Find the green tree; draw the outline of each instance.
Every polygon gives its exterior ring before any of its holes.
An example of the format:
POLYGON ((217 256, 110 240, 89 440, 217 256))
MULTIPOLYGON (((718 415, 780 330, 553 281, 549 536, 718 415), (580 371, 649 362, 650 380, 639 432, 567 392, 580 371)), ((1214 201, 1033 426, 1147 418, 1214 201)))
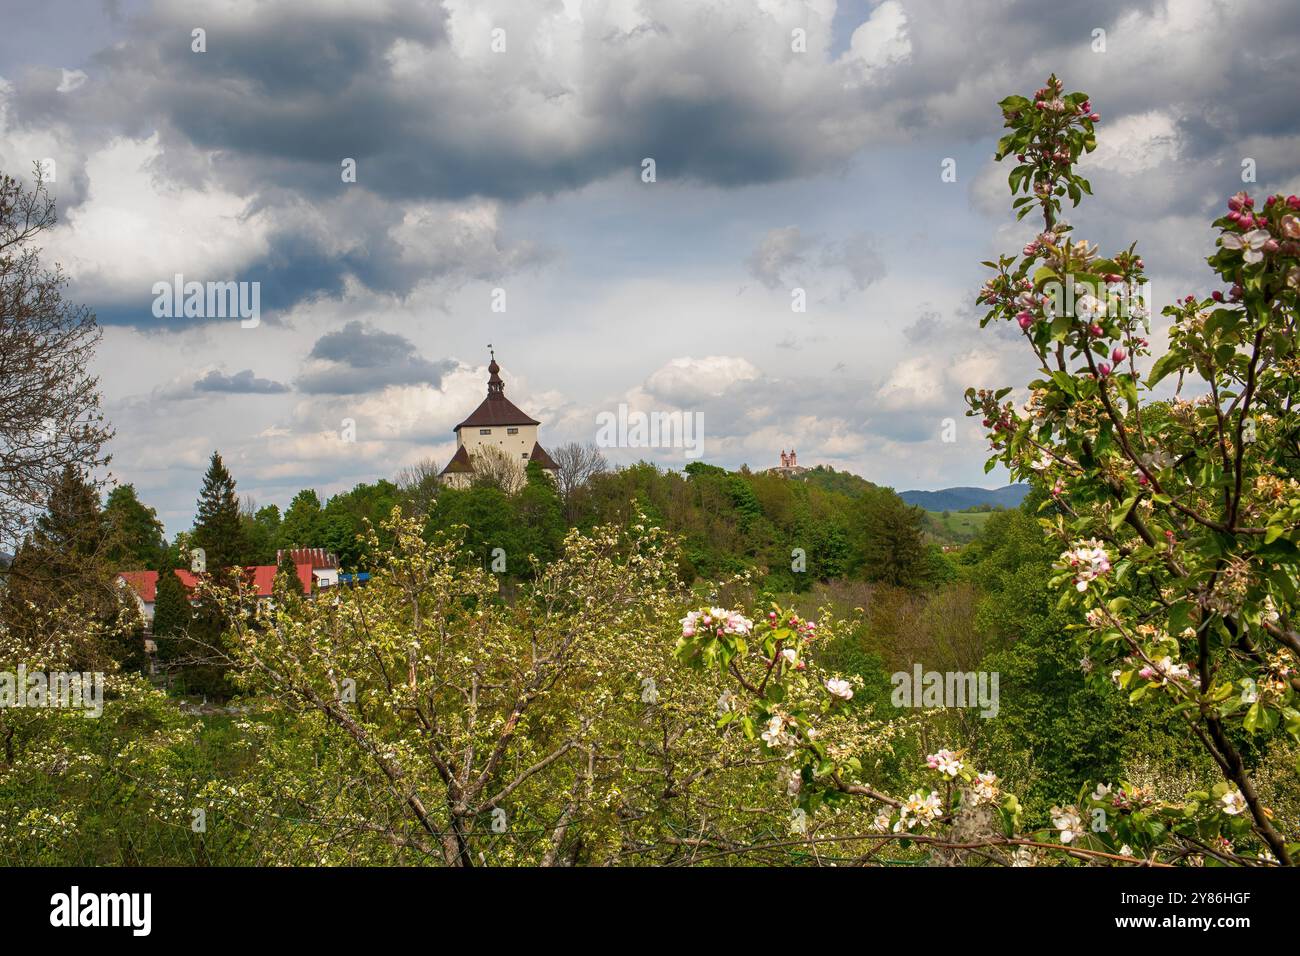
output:
POLYGON ((262 565, 274 562, 279 545, 281 518, 279 508, 274 505, 268 505, 254 511, 251 505, 241 512, 241 521, 248 546, 247 563, 262 565))
POLYGON ((535 557, 544 564, 554 559, 559 553, 565 532, 563 505, 554 481, 537 462, 529 462, 526 471, 526 484, 512 500, 519 530, 518 543, 522 551, 521 558, 510 570, 517 574, 528 573, 527 557, 535 557))
POLYGON ((923 515, 920 509, 909 505, 892 492, 882 490, 862 497, 859 508, 861 556, 866 579, 900 586, 915 587, 924 582, 929 563, 922 533, 923 515))
POLYGON ((526 551, 520 537, 520 528, 516 513, 509 496, 495 485, 477 484, 464 489, 446 488, 440 494, 424 525, 426 539, 432 541, 442 534, 452 537, 463 532, 464 549, 475 555, 481 567, 490 567, 495 548, 505 552, 508 573, 522 570, 526 551))
POLYGON ((158 567, 167 547, 162 523, 158 518, 156 509, 142 504, 132 483, 113 487, 107 497, 104 513, 108 534, 106 558, 114 568, 128 570, 158 567))
POLYGON ((219 453, 214 451, 200 492, 191 546, 203 549, 208 573, 217 573, 245 563, 247 550, 235 481, 224 464, 219 453))
MULTIPOLYGON (((0 612, 6 625, 15 633, 26 634, 35 647, 41 629, 48 626, 47 613, 64 609, 104 625, 116 618, 123 606, 105 555, 109 533, 96 488, 75 465, 65 466, 50 495, 45 512, 36 519, 32 532, 19 548, 6 575, 6 586, 0 594, 0 612)), ((140 661, 128 642, 108 644, 92 640, 76 650, 77 661, 88 668, 102 667, 108 658, 135 668, 140 661)))
POLYGON ((170 569, 164 569, 159 574, 156 590, 152 632, 159 660, 168 663, 174 662, 181 656, 180 649, 181 640, 187 634, 193 619, 193 611, 186 591, 178 576, 170 569))
POLYGON ((322 546, 323 512, 321 500, 314 489, 304 489, 296 494, 285 513, 278 530, 277 549, 282 550, 322 546))
MULTIPOLYGON (((992 272, 977 299, 988 310, 980 323, 1015 322, 1038 367, 1024 411, 1007 398, 1012 388, 967 390, 968 414, 981 419, 995 452, 987 467, 1003 464, 1013 477, 1049 487, 1058 502, 1042 520, 1061 550, 1051 581, 1061 607, 1074 612, 1091 681, 1121 687, 1135 705, 1159 714, 1174 710, 1223 775, 1213 787, 1186 790, 1185 800, 1159 809, 1158 825, 1207 842, 1221 838, 1241 853, 1298 863, 1296 822, 1277 815, 1264 803, 1255 766, 1259 754, 1300 744, 1296 672, 1300 659, 1300 633, 1295 630, 1300 542, 1300 496, 1294 491, 1300 273, 1300 199, 1276 194, 1259 203, 1243 191, 1228 199, 1226 214, 1214 222, 1216 250, 1207 260, 1221 288, 1204 298, 1186 294, 1163 311, 1171 320, 1166 351, 1155 357, 1150 339, 1145 265, 1134 244, 1106 257, 1058 217, 1067 196, 1076 206, 1092 189, 1075 164, 1098 144, 1090 101, 1053 76, 1032 97, 1009 96, 1000 103, 1006 129, 995 157, 1017 159, 1008 179, 1019 218, 1040 212, 1043 230, 1019 252, 984 263, 992 272), (1168 402, 1151 394, 1168 377, 1200 399, 1168 402)), ((1089 838, 1110 849, 1118 840, 1150 847, 1158 812, 1131 821, 1110 801, 1116 832, 1089 838)))

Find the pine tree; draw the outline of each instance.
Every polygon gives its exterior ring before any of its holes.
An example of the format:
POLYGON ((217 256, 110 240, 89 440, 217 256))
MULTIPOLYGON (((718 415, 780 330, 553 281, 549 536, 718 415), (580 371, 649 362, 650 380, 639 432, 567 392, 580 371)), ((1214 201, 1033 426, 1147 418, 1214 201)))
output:
POLYGON ((165 569, 160 572, 156 591, 153 624, 153 638, 157 644, 159 660, 171 662, 179 657, 179 639, 188 629, 193 617, 193 611, 184 587, 177 575, 171 569, 165 569))
POLYGON ((247 552, 235 481, 226 468, 219 453, 214 451, 203 484, 198 501, 195 525, 192 537, 192 546, 204 550, 207 572, 215 574, 243 563, 247 552))
MULTIPOLYGON (((107 535, 107 527, 95 487, 74 464, 65 466, 49 497, 46 511, 35 522, 32 534, 21 544, 5 577, 0 613, 11 633, 38 639, 45 612, 66 608, 107 624, 117 612, 119 594, 112 584, 113 576, 104 558, 107 535)), ((102 667, 106 657, 123 661, 126 651, 116 644, 88 640, 85 645, 72 649, 76 666, 92 669, 102 667)))
POLYGON ((297 567, 293 561, 291 551, 285 549, 281 554, 277 569, 274 585, 277 599, 286 599, 301 598, 303 594, 302 584, 298 576, 297 567))
POLYGON ((124 484, 114 488, 107 497, 104 512, 109 537, 106 557, 116 570, 130 570, 155 567, 159 563, 166 548, 162 525, 155 510, 140 502, 133 484, 124 484))
POLYGON ((922 515, 919 509, 909 506, 892 492, 873 496, 873 500, 866 504, 863 530, 865 535, 864 557, 867 580, 881 581, 898 586, 917 587, 925 583, 927 568, 926 551, 922 529, 922 515))

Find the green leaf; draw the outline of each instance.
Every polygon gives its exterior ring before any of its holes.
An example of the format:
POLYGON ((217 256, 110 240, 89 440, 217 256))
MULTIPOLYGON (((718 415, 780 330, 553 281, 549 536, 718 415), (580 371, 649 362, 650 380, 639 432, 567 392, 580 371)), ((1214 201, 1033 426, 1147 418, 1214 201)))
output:
POLYGON ((1116 512, 1112 516, 1110 520, 1110 527, 1112 531, 1117 530, 1124 523, 1137 501, 1137 496, 1131 496, 1123 501, 1116 512))

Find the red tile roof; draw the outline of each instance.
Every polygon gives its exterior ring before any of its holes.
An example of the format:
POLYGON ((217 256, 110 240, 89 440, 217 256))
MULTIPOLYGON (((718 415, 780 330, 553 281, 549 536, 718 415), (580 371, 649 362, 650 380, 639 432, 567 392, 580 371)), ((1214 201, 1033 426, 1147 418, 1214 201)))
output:
MULTIPOLYGON (((159 573, 155 571, 119 571, 117 577, 125 582, 145 603, 155 603, 159 573)), ((244 572, 247 582, 253 589, 257 597, 269 597, 273 592, 274 581, 278 569, 276 565, 246 566, 244 572)), ((294 566, 304 594, 311 593, 313 578, 311 563, 299 563, 294 566)), ((187 592, 193 590, 199 578, 188 570, 177 569, 172 572, 178 577, 187 592)))
POLYGON ((118 573, 117 577, 130 587, 143 602, 150 603, 155 602, 158 577, 158 571, 124 571, 118 573))

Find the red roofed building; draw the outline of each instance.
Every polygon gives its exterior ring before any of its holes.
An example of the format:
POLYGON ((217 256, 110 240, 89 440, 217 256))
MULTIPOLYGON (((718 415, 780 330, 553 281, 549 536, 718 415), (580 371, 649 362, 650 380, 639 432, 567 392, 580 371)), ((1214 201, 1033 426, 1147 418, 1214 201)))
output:
MULTIPOLYGON (((309 566, 316 586, 322 588, 336 586, 339 582, 339 573, 340 567, 338 559, 334 554, 323 548, 298 548, 287 551, 291 560, 296 566, 305 564, 309 566)), ((279 550, 276 556, 277 566, 283 559, 285 551, 279 550)))
MULTIPOLYGON (((119 587, 130 589, 145 621, 151 623, 153 619, 159 576, 157 571, 124 571, 117 574, 116 579, 119 587)), ((247 585, 259 600, 268 598, 273 595, 275 577, 278 570, 276 565, 248 566, 243 569, 247 585)), ((294 564, 304 595, 311 595, 314 581, 313 570, 310 562, 294 564)), ((172 572, 179 578, 187 593, 191 593, 198 583, 198 576, 187 570, 177 569, 172 572)))
POLYGON ((539 422, 528 415, 506 398, 499 367, 492 352, 486 397, 474 411, 454 429, 457 441, 457 450, 440 475, 442 482, 450 487, 467 487, 473 480, 475 471, 473 461, 476 452, 483 447, 495 447, 524 469, 530 461, 536 461, 552 474, 558 469, 554 462, 538 442, 539 422))

